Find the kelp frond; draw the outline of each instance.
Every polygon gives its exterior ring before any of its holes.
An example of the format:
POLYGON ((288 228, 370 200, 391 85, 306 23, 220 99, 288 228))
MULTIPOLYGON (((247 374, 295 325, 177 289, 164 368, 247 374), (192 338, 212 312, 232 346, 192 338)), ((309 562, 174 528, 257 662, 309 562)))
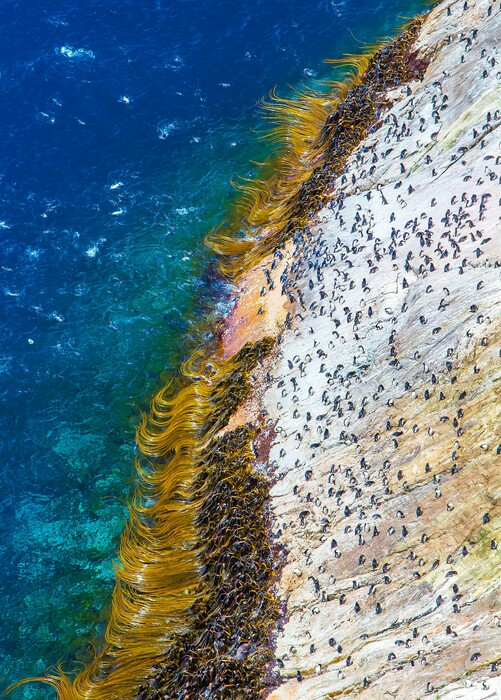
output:
POLYGON ((348 156, 366 135, 384 102, 382 97, 386 89, 421 76, 420 67, 410 67, 407 53, 423 20, 420 16, 406 25, 395 41, 366 48, 363 53, 325 62, 338 66, 346 75, 342 82, 333 80, 325 93, 306 87, 291 89, 289 97, 279 96, 275 87, 260 104, 264 119, 273 125, 262 137, 275 146, 277 150, 267 163, 267 173, 273 165, 273 174, 270 178, 257 177, 236 185, 242 196, 234 202, 226 223, 213 229, 206 238, 206 244, 218 255, 220 270, 226 278, 235 281, 286 240, 293 231, 304 226, 325 200, 325 193, 331 179, 342 170, 348 156))
MULTIPOLYGON (((129 521, 122 535, 115 567, 116 584, 103 646, 89 666, 72 679, 60 666, 48 672, 47 676, 24 680, 10 686, 5 693, 28 682, 44 682, 54 687, 60 700, 115 700, 135 697, 155 666, 164 662, 173 643, 194 628, 193 607, 202 605, 212 594, 213 581, 207 578, 208 548, 214 544, 205 538, 201 522, 211 495, 204 478, 221 459, 221 448, 216 437, 249 391, 249 373, 273 346, 273 339, 265 338, 257 343, 245 345, 233 358, 209 357, 206 351, 195 352, 182 366, 182 385, 176 391, 168 384, 153 398, 149 414, 143 417, 135 437, 144 457, 138 461, 139 484, 135 497, 129 505, 129 521)), ((229 455, 227 469, 236 455, 229 455)), ((244 454, 252 455, 248 444, 244 454)))

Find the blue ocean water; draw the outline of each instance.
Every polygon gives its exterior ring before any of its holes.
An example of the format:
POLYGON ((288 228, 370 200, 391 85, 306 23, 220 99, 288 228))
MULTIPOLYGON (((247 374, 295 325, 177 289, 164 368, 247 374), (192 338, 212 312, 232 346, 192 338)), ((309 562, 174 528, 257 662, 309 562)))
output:
MULTIPOLYGON (((322 59, 356 51, 393 31, 424 7, 422 0, 239 0, 53 0, 48 3, 3 1, 0 5, 0 488, 0 549, 2 612, 0 619, 0 685, 40 672, 62 659, 67 669, 88 658, 103 629, 113 584, 112 560, 126 516, 125 502, 134 483, 134 430, 138 416, 186 347, 197 339, 197 317, 219 311, 222 287, 207 268, 210 259, 202 237, 222 216, 230 194, 229 177, 253 170, 249 162, 262 149, 253 132, 261 124, 256 101, 277 83, 280 89, 327 75, 322 59)), ((15 691, 13 698, 40 698, 54 695, 38 685, 15 691)))

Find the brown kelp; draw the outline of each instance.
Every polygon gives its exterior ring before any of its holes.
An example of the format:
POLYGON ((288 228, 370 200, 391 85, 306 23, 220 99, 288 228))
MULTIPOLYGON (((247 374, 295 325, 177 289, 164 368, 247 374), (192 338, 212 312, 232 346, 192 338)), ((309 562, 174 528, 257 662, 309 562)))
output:
POLYGON ((205 567, 204 576, 209 594, 192 607, 192 629, 186 634, 179 634, 169 648, 162 665, 140 689, 137 699, 164 698, 199 698, 205 696, 219 700, 256 699, 264 688, 263 668, 270 656, 269 643, 270 628, 277 615, 277 602, 270 591, 274 564, 265 526, 265 502, 267 495, 267 480, 250 466, 254 455, 251 444, 255 432, 248 426, 243 426, 214 440, 198 483, 206 499, 197 521, 204 544, 205 567))
POLYGON ((393 42, 368 49, 366 53, 326 63, 340 63, 348 74, 344 82, 331 82, 329 93, 323 94, 307 88, 296 90, 291 98, 281 98, 272 90, 269 101, 261 103, 266 116, 274 125, 265 137, 281 146, 265 169, 274 173, 269 179, 245 179, 234 184, 241 196, 227 220, 208 234, 206 244, 218 254, 221 272, 231 280, 236 280, 282 243, 297 229, 303 228, 326 199, 330 182, 341 173, 347 158, 374 125, 386 103, 384 95, 387 90, 404 82, 421 78, 427 63, 412 56, 412 46, 424 18, 420 16, 408 24, 393 42))
MULTIPOLYGON (((247 425, 222 434, 232 414, 250 392, 249 375, 258 362, 269 352, 274 342, 267 337, 224 360, 216 350, 200 350, 184 363, 178 384, 165 386, 154 398, 137 431, 137 442, 142 454, 137 464, 140 483, 129 507, 130 517, 120 543, 111 613, 102 648, 86 669, 72 679, 58 667, 39 680, 53 685, 61 700, 100 700, 172 698, 258 698, 263 688, 268 639, 277 608, 270 590, 274 570, 265 525, 266 482, 252 467, 254 429, 247 425)), ((280 145, 278 153, 264 168, 275 173, 270 179, 238 181, 236 188, 240 194, 226 222, 208 235, 207 244, 218 254, 222 273, 233 282, 307 223, 327 198, 333 177, 341 172, 347 157, 375 124, 385 103, 384 90, 422 76, 424 63, 412 59, 412 45, 423 19, 419 18, 408 25, 395 41, 370 53, 346 59, 347 79, 342 83, 331 83, 328 95, 304 88, 287 100, 272 93, 262 109, 273 126, 267 138, 280 145)))
MULTIPOLYGON (((210 599, 214 575, 206 575, 214 542, 206 536, 204 514, 211 496, 217 489, 207 489, 207 474, 214 472, 222 448, 215 437, 250 391, 249 374, 255 366, 270 350, 274 339, 266 338, 257 343, 246 345, 230 359, 208 358, 200 351, 183 365, 183 384, 175 393, 172 386, 165 386, 153 399, 149 416, 144 416, 137 432, 137 441, 144 457, 137 465, 140 479, 136 495, 129 507, 130 518, 120 543, 111 612, 103 646, 90 665, 71 680, 60 667, 48 672, 46 677, 28 679, 12 685, 6 692, 27 682, 40 681, 52 685, 63 700, 87 698, 114 700, 133 697, 156 664, 163 664, 170 648, 179 637, 195 627, 196 617, 193 606, 210 599)), ((240 449, 248 463, 249 443, 240 449)))

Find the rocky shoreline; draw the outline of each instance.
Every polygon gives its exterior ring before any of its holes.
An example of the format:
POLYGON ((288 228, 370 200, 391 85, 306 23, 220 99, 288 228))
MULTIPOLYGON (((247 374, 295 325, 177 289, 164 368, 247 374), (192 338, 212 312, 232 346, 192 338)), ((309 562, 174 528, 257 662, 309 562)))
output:
POLYGON ((376 126, 349 157, 344 172, 329 183, 328 197, 310 224, 240 279, 238 300, 221 336, 229 357, 245 341, 275 334, 280 340, 272 356, 254 375, 254 393, 230 420, 230 428, 247 420, 269 431, 269 456, 257 455, 256 463, 275 477, 270 493, 273 540, 288 553, 276 592, 287 613, 276 640, 275 659, 283 683, 269 694, 271 700, 290 698, 495 698, 500 693, 501 627, 500 565, 501 493, 499 430, 500 404, 501 301, 499 224, 500 212, 500 67, 497 47, 501 26, 498 1, 441 2, 426 18, 414 47, 429 64, 422 79, 392 89, 376 126))
POLYGON ((88 667, 72 678, 59 667, 36 679, 52 685, 61 700, 208 698, 215 700, 366 698, 370 700, 434 698, 485 700, 501 694, 501 598, 500 594, 501 486, 499 430, 501 372, 500 189, 500 69, 497 44, 501 31, 499 0, 445 0, 375 53, 351 58, 357 71, 345 85, 334 85, 331 97, 307 92, 294 101, 275 98, 273 137, 285 140, 272 179, 241 184, 242 198, 230 221, 208 237, 227 278, 235 285, 235 306, 221 325, 217 346, 196 351, 183 365, 179 382, 159 391, 137 431, 139 482, 120 547, 111 614, 103 645, 88 667))

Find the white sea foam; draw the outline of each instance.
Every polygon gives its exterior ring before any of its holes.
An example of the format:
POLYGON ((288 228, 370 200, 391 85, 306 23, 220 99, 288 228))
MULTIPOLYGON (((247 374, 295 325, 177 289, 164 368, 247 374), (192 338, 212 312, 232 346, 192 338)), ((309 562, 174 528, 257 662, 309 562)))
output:
POLYGON ((86 256, 90 258, 94 258, 97 254, 100 248, 96 245, 94 245, 90 247, 85 251, 86 256))
POLYGON ((91 246, 85 251, 85 255, 90 258, 95 258, 96 256, 99 251, 101 245, 106 242, 106 238, 100 238, 95 244, 91 246))
POLYGON ((178 215, 185 216, 197 210, 196 209, 195 207, 179 207, 174 210, 178 215))
POLYGON ((168 138, 168 137, 178 126, 177 122, 162 122, 157 126, 157 130, 160 139, 164 140, 168 138))
POLYGON ((85 58, 90 59, 94 59, 95 55, 93 51, 89 49, 79 48, 76 49, 72 47, 63 45, 56 50, 56 54, 57 53, 67 58, 72 59, 80 59, 85 58))
POLYGON ((40 112, 40 115, 43 119, 44 120, 51 124, 54 124, 56 120, 55 117, 45 112, 40 112))

